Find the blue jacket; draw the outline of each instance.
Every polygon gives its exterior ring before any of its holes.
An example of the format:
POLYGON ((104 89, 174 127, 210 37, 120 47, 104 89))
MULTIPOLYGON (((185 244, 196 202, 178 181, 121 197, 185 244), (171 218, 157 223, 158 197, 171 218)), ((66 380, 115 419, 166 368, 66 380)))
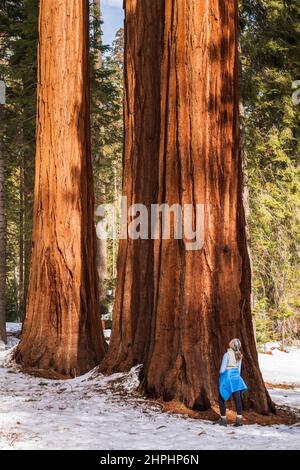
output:
POLYGON ((225 401, 229 399, 233 393, 238 391, 245 392, 248 388, 240 374, 241 370, 241 360, 238 368, 227 369, 226 366, 228 361, 228 357, 226 357, 227 352, 223 358, 222 364, 221 366, 220 373, 219 390, 220 394, 225 401))

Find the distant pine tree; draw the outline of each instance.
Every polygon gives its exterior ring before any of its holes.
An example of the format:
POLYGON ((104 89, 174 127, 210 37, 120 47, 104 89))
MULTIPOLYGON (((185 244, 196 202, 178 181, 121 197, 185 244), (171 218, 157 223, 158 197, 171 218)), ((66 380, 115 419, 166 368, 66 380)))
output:
POLYGON ((2 2, 0 9, 1 39, 0 62, 0 75, 5 79, 7 87, 7 102, 3 124, 3 152, 5 160, 6 187, 7 245, 7 270, 6 307, 7 319, 23 319, 28 280, 31 250, 31 239, 33 208, 34 165, 35 157, 35 123, 38 27, 38 0, 13 0, 2 2))
POLYGON ((300 105, 296 106, 292 99, 292 83, 300 77, 300 60, 299 55, 300 33, 300 4, 298 0, 273 0, 266 2, 262 0, 242 0, 241 5, 241 39, 243 75, 242 80, 243 87, 245 160, 248 177, 247 185, 249 190, 251 247, 254 271, 254 284, 255 306, 258 342, 263 342, 276 338, 284 341, 286 336, 293 338, 300 336, 299 322, 300 302, 299 252, 300 234, 300 180, 299 176, 300 126, 300 105))

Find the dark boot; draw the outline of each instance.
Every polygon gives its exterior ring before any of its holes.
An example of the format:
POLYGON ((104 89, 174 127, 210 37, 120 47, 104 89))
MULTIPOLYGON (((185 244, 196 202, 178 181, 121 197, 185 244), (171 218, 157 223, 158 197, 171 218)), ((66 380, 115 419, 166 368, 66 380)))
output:
POLYGON ((221 418, 215 423, 221 426, 227 427, 227 419, 223 417, 219 417, 221 418))
POLYGON ((235 427, 239 427, 243 426, 242 419, 241 417, 237 417, 236 420, 234 427, 235 425, 235 427))

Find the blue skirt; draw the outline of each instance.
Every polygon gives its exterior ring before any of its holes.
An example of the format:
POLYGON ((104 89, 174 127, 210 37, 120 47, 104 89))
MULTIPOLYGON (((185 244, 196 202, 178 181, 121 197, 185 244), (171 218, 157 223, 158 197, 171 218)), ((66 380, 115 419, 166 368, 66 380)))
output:
POLYGON ((224 373, 220 374, 219 389, 220 394, 225 401, 229 399, 233 393, 238 392, 238 391, 243 392, 247 390, 248 388, 241 376, 238 369, 234 368, 235 369, 230 369, 225 371, 224 373))

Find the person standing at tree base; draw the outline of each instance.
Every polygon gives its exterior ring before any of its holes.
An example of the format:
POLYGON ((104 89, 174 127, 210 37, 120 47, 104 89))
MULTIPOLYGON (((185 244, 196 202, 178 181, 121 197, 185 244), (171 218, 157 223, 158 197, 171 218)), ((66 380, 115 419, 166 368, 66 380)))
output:
POLYGON ((236 338, 230 341, 228 351, 224 354, 220 370, 219 395, 220 418, 218 424, 223 426, 227 426, 226 409, 226 401, 233 395, 235 403, 237 415, 235 426, 237 427, 242 426, 242 393, 246 391, 248 388, 241 376, 242 357, 241 348, 241 343, 239 339, 236 338))

